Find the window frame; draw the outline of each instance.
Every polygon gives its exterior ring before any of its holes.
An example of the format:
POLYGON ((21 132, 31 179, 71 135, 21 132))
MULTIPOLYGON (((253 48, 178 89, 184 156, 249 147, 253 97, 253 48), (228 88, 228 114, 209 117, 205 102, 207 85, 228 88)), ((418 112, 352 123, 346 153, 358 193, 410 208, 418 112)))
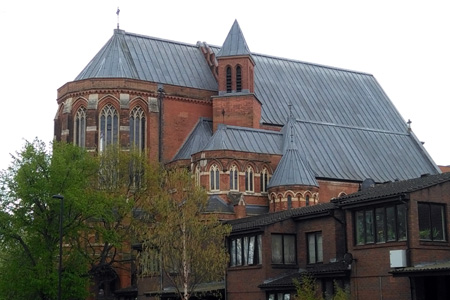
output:
POLYGON ((137 149, 141 152, 145 151, 146 141, 146 119, 144 110, 140 106, 136 106, 131 110, 129 118, 129 135, 130 147, 137 149))
POLYGON ((230 188, 231 191, 239 191, 239 171, 236 165, 234 163, 230 168, 229 174, 230 188))
POLYGON ((119 131, 120 126, 119 123, 119 116, 118 112, 115 107, 111 104, 106 104, 101 111, 99 115, 99 148, 100 151, 104 151, 108 145, 116 144, 118 143, 119 131), (111 120, 108 119, 111 118, 111 120))
POLYGON ((242 92, 242 69, 240 65, 237 65, 236 68, 236 92, 242 92))
POLYGON ((264 167, 260 173, 260 187, 261 193, 267 193, 267 189, 269 180, 269 176, 268 169, 264 167))
POLYGON ((231 66, 227 66, 226 69, 226 87, 226 93, 231 93, 232 91, 232 70, 231 66))
POLYGON ((86 126, 87 128, 86 119, 86 109, 84 106, 80 106, 82 107, 79 107, 75 115, 74 122, 74 144, 80 147, 85 148, 86 144, 86 126))
POLYGON ((296 234, 278 233, 271 233, 271 263, 275 265, 288 265, 295 266, 297 263, 297 238, 296 234), (273 241, 275 237, 281 237, 281 244, 280 242, 281 249, 278 250, 274 247, 278 246, 277 241, 273 241), (287 257, 289 254, 293 254, 293 260, 288 259, 287 257), (281 260, 275 257, 276 254, 281 255, 281 260), (293 238, 293 240, 287 240, 287 238, 293 238))
POLYGON ((420 241, 443 242, 447 242, 447 232, 446 228, 447 224, 446 215, 446 206, 444 203, 424 202, 418 202, 417 205, 418 214, 417 212, 419 236, 420 241), (439 208, 440 219, 439 221, 442 232, 442 239, 435 237, 434 231, 437 227, 436 224, 437 220, 435 215, 436 211, 433 214, 433 208, 439 208), (426 217, 428 224, 427 229, 422 229, 424 224, 420 221, 422 217, 426 217), (426 212, 420 207, 427 207, 428 211, 426 212), (424 213, 427 213, 427 216, 424 216, 424 213), (428 234, 425 232, 428 231, 428 234))
POLYGON ((262 235, 258 233, 248 235, 229 237, 228 250, 230 257, 229 267, 243 267, 261 265, 262 263, 262 235), (253 247, 250 246, 253 242, 253 247))
POLYGON ((254 191, 254 170, 252 166, 247 166, 246 170, 245 171, 245 191, 249 193, 253 193, 254 191))
POLYGON ((210 181, 209 179, 210 185, 210 191, 220 191, 220 172, 219 168, 217 164, 212 164, 209 170, 211 171, 209 171, 210 181))
POLYGON ((317 231, 313 232, 310 232, 306 234, 307 249, 307 258, 308 264, 314 264, 323 263, 323 238, 322 231, 317 231), (313 245, 311 245, 310 240, 310 238, 314 238, 313 245), (314 257, 312 257, 311 253, 312 249, 314 252, 314 257))
POLYGON ((397 203, 388 205, 369 207, 362 209, 353 211, 353 221, 354 243, 356 246, 381 244, 393 242, 403 242, 408 240, 407 232, 408 232, 407 226, 406 203, 397 203), (392 219, 388 219, 388 212, 393 209, 392 219), (376 217, 381 216, 381 219, 376 217))

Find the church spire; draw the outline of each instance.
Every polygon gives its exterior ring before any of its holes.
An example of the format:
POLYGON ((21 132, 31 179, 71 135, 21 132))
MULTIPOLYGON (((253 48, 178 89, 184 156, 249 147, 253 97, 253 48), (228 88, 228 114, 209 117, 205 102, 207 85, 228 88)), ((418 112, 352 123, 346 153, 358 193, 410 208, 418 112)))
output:
POLYGON ((118 6, 117 9, 116 13, 117 17, 117 29, 120 29, 119 22, 119 18, 120 10, 118 6))
POLYGON ((237 20, 235 20, 228 34, 222 47, 218 53, 216 57, 239 56, 243 55, 247 55, 251 56, 251 53, 249 49, 237 20))

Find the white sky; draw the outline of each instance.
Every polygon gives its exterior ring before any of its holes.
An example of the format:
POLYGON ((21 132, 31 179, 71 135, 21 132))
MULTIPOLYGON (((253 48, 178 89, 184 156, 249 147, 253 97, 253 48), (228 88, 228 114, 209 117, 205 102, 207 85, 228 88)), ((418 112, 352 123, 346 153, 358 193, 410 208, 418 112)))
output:
POLYGON ((373 74, 406 121, 410 118, 413 130, 438 165, 450 165, 450 106, 449 97, 450 44, 449 39, 450 23, 449 10, 445 1, 419 1, 387 0, 370 1, 328 0, 295 1, 237 0, 172 0, 155 1, 145 0, 23 0, 4 0, 0 6, 0 27, 2 31, 0 46, 0 84, 1 88, 0 131, 0 170, 7 168, 11 161, 10 154, 20 150, 26 140, 33 140, 36 136, 47 143, 53 138, 53 119, 55 115, 57 89, 76 77, 113 34, 117 22, 116 9, 120 6, 120 29, 130 32, 193 44, 199 41, 221 46, 234 20, 238 21, 251 51, 373 74))

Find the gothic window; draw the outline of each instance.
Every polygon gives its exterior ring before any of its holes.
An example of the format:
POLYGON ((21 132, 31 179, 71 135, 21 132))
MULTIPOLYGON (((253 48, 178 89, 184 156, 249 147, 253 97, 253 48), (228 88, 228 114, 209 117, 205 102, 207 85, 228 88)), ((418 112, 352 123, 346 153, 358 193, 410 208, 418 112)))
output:
POLYGON ((308 194, 305 198, 305 205, 308 206, 310 205, 310 197, 308 194))
POLYGON ((108 104, 102 109, 100 116, 100 128, 99 147, 100 151, 104 151, 107 145, 114 144, 118 142, 119 122, 118 114, 116 110, 112 105, 108 104))
POLYGON ((86 110, 84 107, 80 107, 76 113, 74 123, 74 144, 80 147, 85 147, 86 131, 86 110))
POLYGON ((145 134, 146 122, 144 112, 140 107, 136 107, 131 111, 129 120, 130 130, 130 146, 142 151, 145 149, 145 134))
POLYGON ((242 90, 242 83, 241 68, 242 67, 238 66, 236 68, 236 90, 237 92, 241 92, 242 90))
POLYGON ((210 190, 212 191, 216 191, 220 190, 220 174, 218 166, 215 164, 211 166, 210 171, 210 190))
POLYGON ((238 188, 238 183, 239 173, 237 168, 236 165, 233 165, 230 169, 230 190, 234 191, 238 191, 239 187, 238 188))
POLYGON ((268 180, 268 172, 267 168, 264 168, 261 173, 260 176, 260 180, 261 192, 263 193, 267 192, 268 180))
POLYGON ((292 207, 292 196, 290 195, 287 196, 287 201, 288 209, 291 209, 292 207))
POLYGON ((245 190, 248 192, 253 192, 254 190, 254 181, 253 174, 254 176, 253 168, 250 166, 248 166, 246 171, 245 174, 245 190))
POLYGON ((231 67, 228 66, 226 69, 226 91, 227 93, 231 93, 232 89, 232 82, 231 67))

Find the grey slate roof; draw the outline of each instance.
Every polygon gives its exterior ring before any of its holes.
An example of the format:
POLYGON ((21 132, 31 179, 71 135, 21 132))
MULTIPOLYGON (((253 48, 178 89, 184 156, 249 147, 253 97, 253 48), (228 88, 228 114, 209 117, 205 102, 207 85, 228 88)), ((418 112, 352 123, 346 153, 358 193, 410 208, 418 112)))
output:
POLYGON ((200 151, 204 148, 211 138, 212 134, 212 120, 204 118, 200 118, 193 130, 189 136, 175 156, 173 160, 191 159, 191 155, 200 151))
POLYGON ((235 20, 226 38, 224 43, 219 51, 216 56, 217 57, 239 56, 240 55, 252 55, 249 49, 237 20, 235 20))
MULTIPOLYGON (((296 145, 318 178, 332 178, 360 181, 370 177, 377 182, 418 177, 424 173, 437 174, 439 170, 415 136, 409 133, 405 122, 373 76, 369 74, 259 54, 251 53, 252 58, 255 63, 255 93, 262 106, 261 122, 283 126, 291 113, 295 117, 296 145)), ((129 33, 116 29, 113 36, 78 76, 75 80, 118 77, 217 91, 217 83, 198 46, 129 33)), ((217 131, 203 150, 225 149, 282 155, 286 146, 281 133, 227 126, 224 130, 217 131)), ((225 42, 221 55, 241 55, 247 53, 248 48, 239 25, 235 21, 225 42)), ((176 156, 176 159, 186 159, 189 153, 197 150, 195 141, 189 140, 176 156)), ((219 55, 220 47, 211 47, 212 51, 219 55)), ((196 137, 196 130, 192 138, 204 142, 204 137, 196 137)))
POLYGON ((79 80, 93 78, 129 78, 165 84, 190 87, 213 91, 217 90, 217 84, 205 59, 201 52, 196 46, 129 33, 116 29, 113 36, 111 38, 76 78, 75 80, 79 80))
POLYGON ((450 173, 440 173, 442 174, 430 175, 425 175, 421 177, 407 180, 391 182, 378 185, 358 192, 334 199, 331 201, 342 206, 358 204, 385 198, 394 198, 399 196, 405 194, 427 188, 446 182, 450 181, 450 173))

